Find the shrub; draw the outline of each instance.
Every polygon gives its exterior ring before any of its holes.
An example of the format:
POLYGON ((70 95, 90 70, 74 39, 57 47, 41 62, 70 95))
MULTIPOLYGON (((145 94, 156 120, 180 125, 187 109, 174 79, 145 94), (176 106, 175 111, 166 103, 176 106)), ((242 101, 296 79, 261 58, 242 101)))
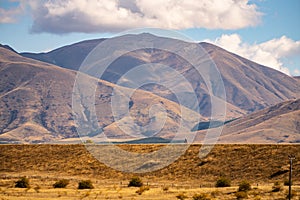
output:
POLYGON ((285 179, 284 182, 284 186, 289 186, 289 179, 285 179))
POLYGON ((177 195, 176 198, 180 200, 185 200, 183 199, 189 198, 183 193, 181 193, 177 195))
POLYGON ((216 187, 230 187, 231 185, 231 183, 230 179, 223 177, 222 177, 218 179, 216 183, 216 187))
POLYGON ((196 194, 193 196, 193 200, 210 200, 210 199, 207 194, 196 194))
POLYGON ((128 185, 128 187, 139 187, 143 186, 142 180, 138 177, 133 177, 130 181, 128 185))
POLYGON ((275 182, 273 186, 272 187, 272 192, 279 192, 282 188, 279 182, 275 182))
POLYGON ((89 180, 82 180, 84 181, 80 181, 78 185, 78 189, 92 189, 95 187, 91 184, 93 183, 89 180))
POLYGON ((241 192, 236 192, 236 194, 235 195, 238 200, 241 199, 247 198, 248 196, 246 192, 244 191, 239 191, 241 192))
POLYGON ((149 190, 150 189, 149 186, 142 186, 135 192, 140 195, 145 191, 149 190))
POLYGON ((25 177, 20 178, 18 181, 15 182, 15 187, 18 188, 30 188, 29 179, 25 177))
POLYGON ((63 179, 61 180, 60 180, 53 184, 53 187, 56 188, 64 188, 69 184, 69 180, 63 179))
POLYGON ((239 185, 238 191, 246 191, 244 192, 251 190, 251 184, 248 182, 244 180, 245 181, 242 181, 239 185))
POLYGON ((165 192, 167 192, 169 189, 169 187, 167 186, 163 186, 162 190, 165 192))

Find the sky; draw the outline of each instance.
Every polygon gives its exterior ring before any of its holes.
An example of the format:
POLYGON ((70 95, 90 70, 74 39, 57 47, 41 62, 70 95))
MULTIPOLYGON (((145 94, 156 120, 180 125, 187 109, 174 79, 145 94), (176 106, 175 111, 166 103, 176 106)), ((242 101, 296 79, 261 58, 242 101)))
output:
POLYGON ((206 41, 217 45, 227 50, 269 67, 273 68, 292 76, 300 76, 300 0, 294 0, 187 0, 70 0, 0 0, 0 43, 8 45, 20 52, 46 52, 65 45, 88 39, 112 37, 120 32, 137 28, 158 28, 176 31, 197 42, 206 41))

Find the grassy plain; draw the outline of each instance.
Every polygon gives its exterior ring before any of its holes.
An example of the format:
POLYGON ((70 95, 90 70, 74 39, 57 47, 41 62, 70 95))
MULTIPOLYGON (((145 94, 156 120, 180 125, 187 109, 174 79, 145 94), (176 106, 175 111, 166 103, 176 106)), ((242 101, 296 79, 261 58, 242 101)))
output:
MULTIPOLYGON (((300 191, 300 159, 300 145, 216 145, 210 153, 201 160, 198 155, 201 145, 191 145, 187 151, 177 161, 162 169, 152 172, 138 174, 121 172, 108 167, 96 159, 87 151, 83 145, 0 145, 0 199, 154 199, 177 199, 178 194, 183 194, 190 200, 196 194, 206 194, 209 199, 236 199, 238 184, 243 180, 249 181, 253 187, 248 193, 248 199, 285 199, 288 187, 282 184, 288 177, 289 164, 288 155, 293 153, 296 158, 293 165, 293 183, 294 199, 299 199, 300 191), (149 190, 145 191, 140 195, 135 192, 140 188, 128 188, 127 184, 133 176, 140 176, 144 183, 149 186, 149 190), (30 179, 31 189, 14 188, 14 182, 24 175, 30 179), (233 187, 223 188, 214 188, 216 181, 221 176, 231 179, 233 187), (89 190, 77 190, 78 181, 88 179, 93 182, 95 189, 89 190), (70 184, 64 189, 55 189, 51 186, 59 179, 70 179, 70 184), (277 180, 282 186, 280 192, 272 192, 272 186, 277 180)), ((164 147, 164 145, 118 145, 123 149, 133 152, 147 153, 164 147)))

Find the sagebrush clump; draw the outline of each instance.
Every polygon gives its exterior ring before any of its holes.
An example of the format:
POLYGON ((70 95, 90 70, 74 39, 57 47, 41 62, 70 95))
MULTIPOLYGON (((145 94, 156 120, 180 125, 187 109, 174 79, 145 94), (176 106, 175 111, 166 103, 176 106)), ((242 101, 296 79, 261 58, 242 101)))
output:
POLYGON ((53 186, 55 188, 64 188, 69 184, 69 180, 63 179, 61 180, 60 180, 54 183, 53 186))
POLYGON ((231 180, 225 177, 220 177, 217 181, 215 186, 218 187, 230 187, 231 185, 231 180))
MULTIPOLYGON (((284 182, 284 186, 289 186, 289 179, 285 179, 284 182)), ((292 184, 292 183, 291 182, 291 184, 292 184)))
POLYGON ((244 180, 245 181, 242 181, 239 185, 238 191, 242 191, 246 192, 250 190, 251 190, 251 185, 248 181, 244 180))
POLYGON ((78 189, 93 189, 94 187, 91 181, 89 180, 82 180, 84 181, 80 181, 78 185, 78 189))
POLYGON ((139 187, 143 186, 143 184, 142 180, 138 177, 133 177, 130 181, 128 185, 128 187, 139 187))
POLYGON ((20 178, 18 181, 15 182, 15 187, 18 188, 30 188, 29 179, 25 177, 20 178))

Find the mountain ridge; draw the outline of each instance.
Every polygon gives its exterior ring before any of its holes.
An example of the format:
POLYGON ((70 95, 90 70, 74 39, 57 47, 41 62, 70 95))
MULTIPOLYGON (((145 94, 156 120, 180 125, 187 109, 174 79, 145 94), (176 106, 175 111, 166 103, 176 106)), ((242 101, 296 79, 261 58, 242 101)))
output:
MULTIPOLYGON (((240 112, 240 116, 262 109, 288 99, 300 97, 300 85, 295 79, 268 67, 263 66, 237 55, 209 43, 203 42, 199 44, 208 54, 219 70, 223 79, 228 103, 230 104, 231 110, 234 114, 231 118, 236 117, 240 112)), ((200 102, 200 110, 202 115, 209 116, 210 112, 210 106, 209 93, 205 87, 205 83, 200 76, 196 77, 195 72, 188 63, 177 56, 169 53, 156 50, 150 52, 146 50, 141 50, 132 52, 126 54, 114 61, 101 78, 107 81, 114 83, 125 73, 137 66, 142 64, 153 63, 161 63, 170 66, 181 73, 191 82, 200 102)), ((46 54, 52 62, 62 67, 77 70, 83 61, 83 57, 89 53, 85 50, 92 49, 100 42, 106 39, 100 39, 98 40, 92 40, 84 41, 63 47, 46 54), (65 60, 73 60, 71 66, 66 63, 57 62, 62 58, 65 60), (78 51, 84 46, 82 55, 78 55, 78 51), (56 51, 60 51, 62 54, 52 54, 56 51), (78 58, 75 63, 74 58, 78 58), (66 51, 62 50, 66 47, 66 51)), ((169 100, 176 102, 176 98, 171 93, 156 86, 146 86, 142 89, 149 91, 169 100)), ((140 34, 135 36, 137 39, 141 39, 145 36, 164 41, 160 36, 140 34)), ((41 59, 37 53, 34 59, 41 59)), ((24 56, 28 56, 28 54, 20 54, 24 56)))

